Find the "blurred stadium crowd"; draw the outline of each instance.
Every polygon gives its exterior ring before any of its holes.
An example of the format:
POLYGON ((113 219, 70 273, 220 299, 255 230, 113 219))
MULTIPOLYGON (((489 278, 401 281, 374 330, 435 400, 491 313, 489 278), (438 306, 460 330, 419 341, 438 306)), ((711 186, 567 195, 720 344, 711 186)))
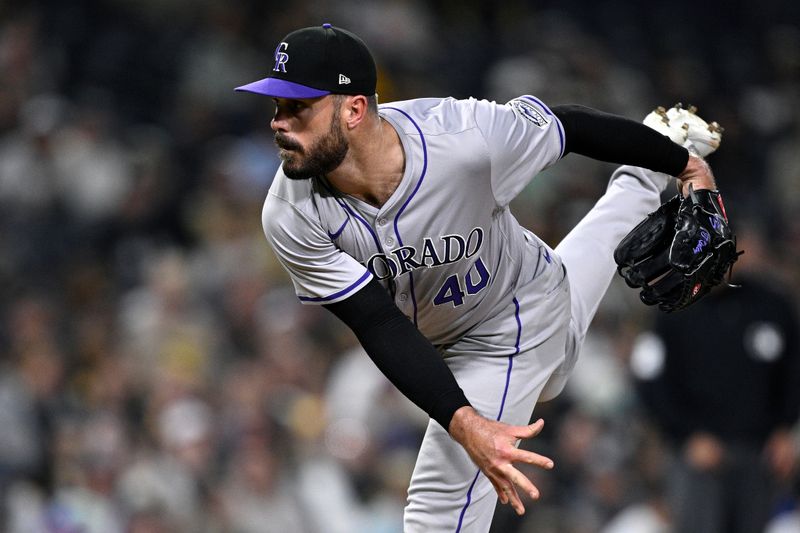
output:
MULTIPOLYGON (((285 275, 270 255, 260 227, 260 206, 279 162, 270 136, 270 100, 231 91, 271 69, 274 44, 291 29, 328 21, 360 33, 378 58, 380 101, 426 96, 484 97, 503 101, 522 93, 536 94, 549 104, 578 103, 640 119, 655 106, 685 101, 725 127, 723 149, 710 157, 736 230, 753 232, 767 247, 763 267, 783 279, 795 298, 800 292, 800 37, 800 2, 772 0, 753 2, 514 1, 498 3, 473 0, 296 0, 291 3, 255 0, 1 0, 0 5, 0 485, 0 529, 8 532, 389 533, 399 531, 405 490, 426 418, 385 383, 348 332, 322 309, 299 305, 285 275)), ((498 510, 497 531, 602 532, 621 511, 650 500, 657 511, 665 458, 663 440, 639 405, 628 360, 633 340, 653 316, 615 279, 566 394, 537 410, 548 426, 532 446, 555 457, 556 471, 536 477, 544 497, 519 521, 498 510)), ((555 244, 601 194, 613 167, 572 156, 534 181, 512 207, 524 224, 555 244)))

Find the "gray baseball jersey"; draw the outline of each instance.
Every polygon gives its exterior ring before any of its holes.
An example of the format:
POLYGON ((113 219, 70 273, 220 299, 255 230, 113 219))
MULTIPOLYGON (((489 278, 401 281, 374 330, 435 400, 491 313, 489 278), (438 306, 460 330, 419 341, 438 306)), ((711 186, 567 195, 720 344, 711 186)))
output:
POLYGON ((564 155, 563 125, 539 99, 524 95, 504 105, 480 100, 420 99, 381 105, 379 114, 397 130, 405 153, 405 173, 396 191, 380 209, 335 190, 321 177, 308 180, 290 180, 279 169, 265 204, 262 217, 266 236, 292 280, 300 300, 305 303, 331 303, 348 297, 375 277, 390 291, 398 308, 409 317, 426 337, 447 355, 461 341, 477 334, 488 352, 504 355, 530 347, 553 333, 545 326, 520 338, 517 334, 518 313, 500 313, 523 289, 532 300, 553 290, 564 276, 559 258, 531 232, 520 227, 508 208, 509 202, 541 171, 564 155))
MULTIPOLYGON (((472 405, 484 416, 516 425, 526 424, 538 399, 550 399, 561 390, 575 362, 582 340, 614 273, 613 249, 622 237, 659 204, 668 176, 624 166, 614 174, 605 195, 553 251, 528 230, 521 228, 508 209, 509 202, 539 172, 564 155, 563 126, 541 101, 526 95, 503 105, 478 100, 425 99, 381 105, 380 113, 398 131, 405 154, 405 173, 396 191, 380 209, 334 190, 323 178, 295 181, 278 172, 264 206, 263 219, 266 236, 291 277, 299 298, 305 303, 336 302, 358 291, 375 276, 393 296, 396 304, 443 353, 447 364, 472 405)), ((427 428, 409 488, 403 528, 407 532, 488 532, 496 499, 492 485, 445 429, 432 421, 427 428)))

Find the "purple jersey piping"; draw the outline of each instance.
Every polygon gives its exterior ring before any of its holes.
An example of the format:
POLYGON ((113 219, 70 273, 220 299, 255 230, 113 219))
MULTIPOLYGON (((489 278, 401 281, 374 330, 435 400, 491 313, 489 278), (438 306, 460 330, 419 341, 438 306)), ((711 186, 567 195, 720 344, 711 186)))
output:
POLYGON ((346 294, 366 280, 372 277, 372 273, 367 269, 364 274, 355 282, 349 286, 331 295, 324 297, 311 297, 297 296, 301 301, 310 302, 321 302, 334 300, 346 294))
MULTIPOLYGON (((419 134, 423 151, 423 167, 415 187, 413 191, 402 205, 394 219, 394 228, 397 239, 400 246, 404 246, 399 230, 398 225, 400 217, 418 191, 426 174, 428 159, 426 141, 421 129, 411 116, 401 109, 393 107, 382 107, 382 109, 389 109, 397 111, 406 117, 413 125, 419 134)), ((413 308, 413 323, 418 326, 418 306, 415 294, 413 273, 409 272, 409 282, 413 308)))
POLYGON ((563 127, 560 121, 544 103, 538 99, 530 95, 524 95, 520 97, 532 101, 541 107, 549 116, 553 117, 556 124, 559 135, 560 143, 560 154, 559 158, 563 157, 564 155, 565 144, 564 137, 563 127))
MULTIPOLYGON (((505 385, 499 411, 496 420, 499 421, 503 413, 509 387, 514 357, 519 354, 519 345, 521 334, 522 326, 519 314, 520 308, 519 302, 515 296, 513 302, 515 306, 515 317, 518 329, 515 344, 515 350, 513 354, 508 357, 508 365, 505 385)), ((481 471, 479 469, 473 479, 466 496, 466 501, 461 511, 457 527, 454 533, 460 533, 465 513, 471 502, 471 495, 481 471)))

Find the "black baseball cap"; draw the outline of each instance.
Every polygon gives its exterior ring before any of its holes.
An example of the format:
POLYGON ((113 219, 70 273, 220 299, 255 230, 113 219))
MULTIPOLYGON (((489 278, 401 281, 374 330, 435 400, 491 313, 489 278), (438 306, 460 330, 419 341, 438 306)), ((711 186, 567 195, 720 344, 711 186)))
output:
POLYGON ((321 26, 303 28, 289 33, 279 44, 275 51, 273 68, 267 78, 238 87, 235 91, 243 91, 283 98, 315 98, 330 94, 375 95, 377 77, 374 59, 364 42, 352 32, 325 23, 321 26))

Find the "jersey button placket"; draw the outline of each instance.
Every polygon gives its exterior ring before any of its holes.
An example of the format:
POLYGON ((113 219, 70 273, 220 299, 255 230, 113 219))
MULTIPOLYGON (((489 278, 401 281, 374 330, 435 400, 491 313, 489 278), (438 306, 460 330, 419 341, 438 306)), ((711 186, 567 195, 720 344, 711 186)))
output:
POLYGON ((379 217, 376 222, 379 229, 378 233, 380 233, 382 238, 383 244, 387 247, 391 247, 395 244, 395 240, 391 235, 386 227, 388 221, 386 217, 379 217))

